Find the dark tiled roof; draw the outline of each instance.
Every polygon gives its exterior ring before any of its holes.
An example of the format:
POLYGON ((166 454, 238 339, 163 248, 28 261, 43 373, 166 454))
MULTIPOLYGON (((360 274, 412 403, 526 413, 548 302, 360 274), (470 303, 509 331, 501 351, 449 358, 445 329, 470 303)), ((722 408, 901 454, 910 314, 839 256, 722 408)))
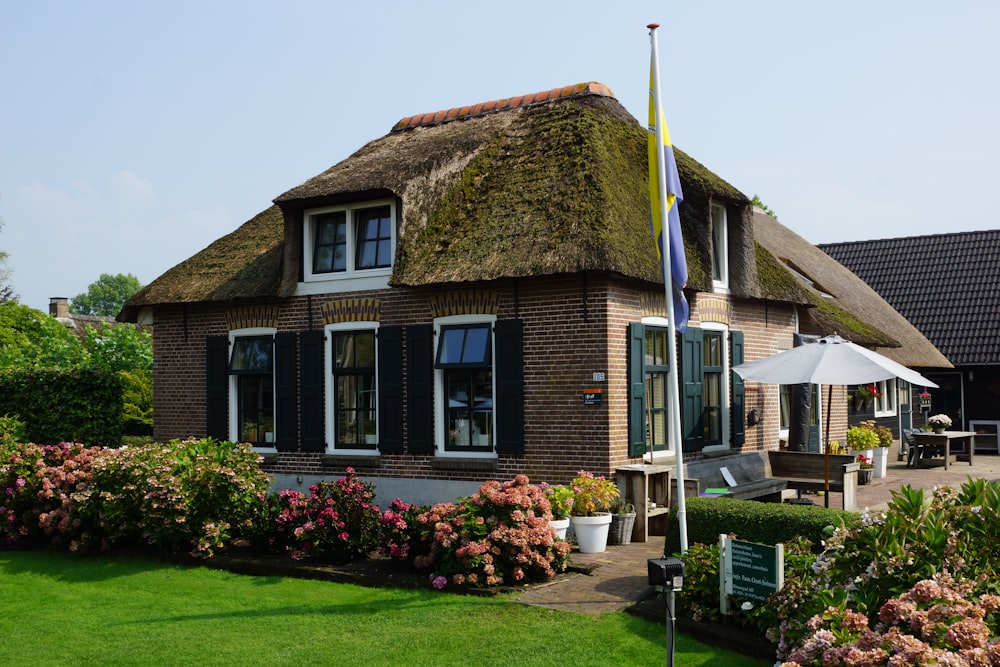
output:
POLYGON ((956 366, 1000 363, 1000 230, 994 230, 821 245, 819 247, 864 280, 915 326, 956 366))

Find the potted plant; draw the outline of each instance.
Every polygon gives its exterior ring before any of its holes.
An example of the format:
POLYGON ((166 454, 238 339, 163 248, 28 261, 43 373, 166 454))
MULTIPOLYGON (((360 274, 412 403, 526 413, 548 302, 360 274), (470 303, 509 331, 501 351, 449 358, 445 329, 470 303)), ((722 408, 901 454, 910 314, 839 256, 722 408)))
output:
POLYGON ((609 528, 608 543, 612 545, 627 545, 631 543, 631 536, 633 531, 636 514, 634 505, 630 502, 620 496, 611 503, 610 511, 612 518, 609 528))
POLYGON ((573 494, 573 504, 571 512, 571 520, 581 553, 599 553, 605 551, 611 519, 609 509, 612 502, 620 495, 616 484, 602 476, 596 476, 582 469, 570 484, 573 494))
POLYGON ((863 454, 858 454, 856 459, 859 464, 858 479, 858 485, 865 485, 870 483, 874 470, 874 464, 872 458, 868 457, 863 454))
POLYGON ((863 385, 859 385, 856 390, 854 395, 855 399, 855 411, 859 410, 863 407, 866 411, 871 405, 873 399, 881 396, 881 391, 877 384, 873 383, 863 385))
POLYGON ((570 521, 570 515, 574 501, 573 490, 565 486, 551 486, 542 484, 545 494, 550 503, 550 511, 552 515, 549 525, 555 530, 557 538, 565 540, 567 531, 570 521))
POLYGON ((881 425, 876 425, 872 422, 873 429, 877 438, 877 444, 873 451, 874 472, 873 478, 885 478, 887 471, 888 450, 894 443, 894 437, 891 430, 885 426, 881 425))
POLYGON ((951 418, 944 414, 937 414, 928 418, 927 424, 930 426, 934 433, 941 433, 951 426, 952 422, 951 418))
POLYGON ((867 421, 866 423, 848 428, 846 435, 848 445, 851 450, 862 453, 869 458, 871 458, 871 450, 878 446, 878 436, 873 428, 872 429, 867 421))

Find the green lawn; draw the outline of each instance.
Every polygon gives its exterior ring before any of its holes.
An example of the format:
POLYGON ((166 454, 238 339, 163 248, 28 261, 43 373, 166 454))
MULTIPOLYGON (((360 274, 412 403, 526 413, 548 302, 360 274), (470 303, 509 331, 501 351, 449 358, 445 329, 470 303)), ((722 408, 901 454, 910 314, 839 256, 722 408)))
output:
MULTIPOLYGON (((436 591, 377 588, 277 577, 250 577, 201 568, 188 568, 121 558, 94 559, 38 552, 0 552, 0 665, 284 665, 321 664, 374 667, 380 665, 574 665, 665 665, 665 639, 663 626, 619 612, 596 617, 521 605, 510 599, 455 595, 436 591)), ((676 666, 763 667, 770 663, 707 647, 682 636, 677 639, 676 666)))

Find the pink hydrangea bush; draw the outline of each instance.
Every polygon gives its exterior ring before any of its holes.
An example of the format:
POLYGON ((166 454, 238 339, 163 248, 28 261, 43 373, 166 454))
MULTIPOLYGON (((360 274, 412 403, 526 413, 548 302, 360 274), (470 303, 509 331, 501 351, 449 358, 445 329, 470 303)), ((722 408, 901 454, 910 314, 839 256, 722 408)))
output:
POLYGON ((55 445, 22 444, 5 448, 7 455, 0 463, 0 545, 10 547, 36 547, 46 543, 69 544, 83 528, 83 522, 76 509, 74 494, 89 488, 95 462, 110 455, 113 451, 74 443, 60 443, 55 445))
POLYGON ((283 491, 272 500, 275 504, 273 533, 268 540, 271 550, 283 551, 296 560, 311 558, 335 562, 344 562, 366 557, 378 549, 383 518, 378 507, 374 502, 374 486, 360 480, 352 468, 347 468, 345 477, 332 482, 321 482, 310 487, 308 496, 293 490, 283 491))
POLYGON ((866 615, 847 609, 832 607, 810 619, 806 625, 811 633, 790 655, 782 667, 818 667, 891 665, 897 667, 935 664, 950 665, 987 666, 1000 664, 1000 644, 995 638, 1000 597, 993 594, 974 595, 972 582, 955 582, 945 573, 936 579, 918 582, 910 591, 885 603, 878 614, 879 622, 872 628, 866 615))
POLYGON ((478 586, 514 585, 551 579, 567 567, 570 548, 568 543, 555 537, 555 533, 548 523, 552 517, 548 498, 541 487, 530 484, 527 475, 517 475, 514 480, 504 482, 488 481, 482 484, 478 492, 455 503, 436 504, 416 518, 419 535, 418 553, 414 557, 414 567, 432 570, 431 579, 436 589, 448 584, 478 586))
POLYGON ((414 504, 407 503, 397 498, 390 502, 390 507, 380 515, 381 533, 379 552, 392 560, 407 563, 411 562, 413 558, 415 545, 419 543, 419 535, 416 530, 418 516, 428 509, 414 504))

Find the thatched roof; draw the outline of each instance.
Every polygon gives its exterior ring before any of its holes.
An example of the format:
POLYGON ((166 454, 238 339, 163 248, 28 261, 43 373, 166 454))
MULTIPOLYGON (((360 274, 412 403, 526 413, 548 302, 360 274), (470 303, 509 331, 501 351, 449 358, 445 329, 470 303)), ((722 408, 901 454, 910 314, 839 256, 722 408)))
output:
MULTIPOLYGON (((754 209, 753 221, 755 238, 758 244, 758 271, 772 271, 778 276, 783 268, 786 275, 791 275, 814 307, 805 311, 806 321, 801 322, 800 328, 804 333, 827 334, 837 333, 858 344, 874 348, 880 353, 908 367, 940 368, 952 366, 947 359, 913 326, 878 294, 852 272, 825 253, 759 209, 754 209)), ((795 286, 787 284, 790 293, 795 291, 795 286)), ((769 284, 778 284, 779 280, 770 280, 769 284)))
MULTIPOLYGON (((515 98, 404 118, 389 132, 326 171, 275 198, 275 205, 155 280, 127 303, 121 318, 135 320, 141 307, 150 305, 259 299, 293 295, 299 283, 303 211, 317 206, 395 196, 399 202, 399 240, 390 285, 420 286, 597 271, 651 283, 661 283, 660 268, 649 232, 646 129, 622 107, 603 84, 587 83, 515 98)), ((767 241, 754 238, 753 208, 746 196, 676 147, 675 154, 685 196, 680 211, 689 271, 689 289, 711 292, 711 204, 725 205, 729 219, 729 262, 731 293, 736 297, 768 299, 810 306, 808 322, 869 345, 895 345, 897 341, 863 322, 882 322, 882 318, 857 318, 806 289, 774 255, 767 241)))

